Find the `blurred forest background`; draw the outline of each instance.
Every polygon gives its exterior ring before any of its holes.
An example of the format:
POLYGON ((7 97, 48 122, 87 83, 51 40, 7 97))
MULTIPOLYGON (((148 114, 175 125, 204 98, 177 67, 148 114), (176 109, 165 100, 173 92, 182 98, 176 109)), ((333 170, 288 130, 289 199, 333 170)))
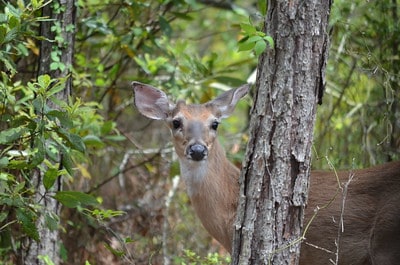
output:
MULTIPOLYGON (((49 190, 59 176, 63 176, 65 190, 76 191, 91 195, 74 201, 57 198, 64 206, 60 217, 49 216, 49 225, 61 231, 61 256, 63 264, 166 264, 225 264, 227 255, 218 244, 210 238, 194 215, 187 197, 166 127, 140 116, 132 105, 133 92, 129 84, 135 80, 161 88, 174 98, 185 99, 190 102, 205 102, 225 90, 255 79, 254 74, 257 64, 257 50, 240 46, 246 39, 250 27, 261 30, 264 1, 174 0, 76 0, 77 23, 75 27, 74 62, 72 70, 73 92, 68 102, 57 102, 62 111, 51 110, 37 111, 47 107, 44 102, 63 87, 64 80, 50 80, 45 76, 37 77, 40 33, 41 9, 43 5, 54 5, 53 9, 62 8, 52 1, 0 0, 0 249, 0 264, 13 264, 25 236, 37 238, 34 222, 37 211, 30 198, 34 190, 29 185, 29 172, 43 162, 49 167, 45 185, 49 190), (37 145, 41 138, 36 139, 39 123, 44 137, 53 139, 53 146, 37 145), (65 169, 61 171, 51 158, 58 150, 62 151, 65 169), (56 121, 61 124, 62 129, 56 127, 56 121)), ((330 18, 331 45, 326 74, 326 88, 322 103, 318 108, 313 154, 313 169, 358 168, 400 159, 400 4, 398 0, 353 1, 335 0, 330 18)), ((220 138, 231 159, 240 167, 247 139, 248 112, 251 107, 251 96, 239 104, 235 113, 221 125, 220 138)), ((51 54, 53 70, 64 68, 55 49, 51 54)), ((57 32, 57 23, 51 29, 57 32)))

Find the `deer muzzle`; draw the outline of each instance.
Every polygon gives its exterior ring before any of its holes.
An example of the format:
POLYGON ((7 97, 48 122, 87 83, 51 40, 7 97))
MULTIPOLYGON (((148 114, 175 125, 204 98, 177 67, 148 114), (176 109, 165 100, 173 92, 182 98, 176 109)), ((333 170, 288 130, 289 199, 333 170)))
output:
POLYGON ((187 154, 192 160, 196 161, 200 161, 204 159, 205 159, 208 154, 208 150, 206 146, 201 144, 192 144, 194 145, 190 145, 187 150, 187 154))

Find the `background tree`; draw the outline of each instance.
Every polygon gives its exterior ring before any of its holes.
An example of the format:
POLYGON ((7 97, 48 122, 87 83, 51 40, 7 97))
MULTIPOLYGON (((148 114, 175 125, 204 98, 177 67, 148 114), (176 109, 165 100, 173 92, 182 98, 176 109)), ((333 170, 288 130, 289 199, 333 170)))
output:
POLYGON ((329 45, 328 22, 331 5, 329 1, 312 1, 290 4, 285 1, 269 1, 267 15, 265 19, 265 32, 271 35, 276 45, 261 55, 259 61, 254 106, 251 112, 250 135, 243 171, 241 175, 241 187, 232 264, 295 264, 299 261, 300 238, 303 225, 304 210, 307 199, 309 175, 311 166, 311 149, 317 102, 322 98, 325 70, 329 45))
MULTIPOLYGON (((33 1, 26 5, 20 1, 17 3, 9 2, 2 4, 1 23, 0 31, 1 55, 1 74, 2 80, 0 84, 1 120, 0 143, 0 177, 1 187, 0 198, 1 214, 0 239, 3 264, 58 264, 61 256, 59 232, 60 226, 60 203, 71 208, 79 208, 91 213, 87 206, 98 205, 97 199, 87 194, 76 191, 62 191, 63 177, 70 178, 74 176, 74 163, 85 161, 86 148, 101 143, 99 129, 105 134, 111 134, 113 123, 105 124, 94 108, 71 99, 71 75, 73 54, 74 18, 74 1, 64 1, 64 6, 57 2, 33 1), (42 22, 41 33, 37 33, 38 25, 42 22), (35 40, 42 40, 40 48, 36 45, 35 40)), ((105 212, 97 210, 97 217, 105 212)))
MULTIPOLYGON (((71 73, 74 54, 75 10, 75 0, 69 0, 61 2, 55 1, 50 5, 45 5, 42 9, 42 16, 50 20, 42 21, 40 26, 42 39, 40 45, 38 72, 37 77, 47 75, 52 79, 65 79, 64 87, 59 91, 53 95, 57 100, 68 102, 69 98, 72 94, 72 80, 71 73), (52 40, 56 40, 55 44, 52 40)), ((48 216, 52 216, 58 219, 60 212, 60 204, 56 199, 52 197, 50 192, 55 192, 62 191, 63 181, 60 176, 55 180, 55 184, 50 191, 44 182, 46 172, 48 172, 47 165, 44 162, 31 172, 30 185, 35 188, 35 197, 34 202, 40 207, 36 225, 39 236, 39 240, 28 237, 25 243, 27 247, 22 249, 21 260, 21 264, 45 264, 45 261, 38 262, 40 257, 45 257, 57 264, 59 263, 60 251, 60 243, 59 230, 46 224, 48 216)), ((44 104, 45 109, 48 105, 51 109, 61 109, 49 99, 44 104)), ((62 154, 59 154, 56 162, 59 164, 59 170, 63 169, 62 154)), ((45 140, 43 143, 43 148, 48 148, 52 143, 45 140)), ((44 109, 40 109, 36 115, 43 115, 44 109)))

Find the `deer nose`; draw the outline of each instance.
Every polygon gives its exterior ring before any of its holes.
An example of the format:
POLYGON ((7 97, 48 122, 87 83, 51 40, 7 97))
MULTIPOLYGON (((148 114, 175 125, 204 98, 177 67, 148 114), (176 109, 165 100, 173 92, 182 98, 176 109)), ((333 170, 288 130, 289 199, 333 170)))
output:
POLYGON ((188 152, 190 157, 195 161, 200 161, 204 159, 204 158, 207 154, 208 153, 207 148, 206 146, 199 144, 194 144, 189 147, 189 152, 188 152))

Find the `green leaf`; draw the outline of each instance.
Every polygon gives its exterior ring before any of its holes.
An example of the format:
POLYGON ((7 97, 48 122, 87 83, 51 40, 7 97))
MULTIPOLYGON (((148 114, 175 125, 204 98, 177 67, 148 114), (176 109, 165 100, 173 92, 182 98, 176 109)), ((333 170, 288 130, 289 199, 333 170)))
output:
POLYGON ((6 33, 4 40, 5 43, 10 42, 17 38, 18 34, 17 29, 15 28, 11 30, 6 33))
POLYGON ((12 4, 8 3, 7 5, 7 9, 4 10, 9 11, 5 13, 10 16, 10 14, 18 18, 20 18, 21 14, 21 10, 13 6, 12 4))
POLYGON ((42 136, 37 136, 34 141, 35 145, 34 144, 35 149, 30 164, 30 168, 31 168, 35 167, 41 163, 42 163, 45 158, 45 154, 46 152, 44 143, 42 138, 40 137, 42 136))
POLYGON ((7 167, 8 163, 9 165, 9 159, 7 157, 4 157, 0 158, 0 169, 7 167))
POLYGON ((240 23, 240 26, 243 32, 247 34, 245 35, 254 35, 257 31, 256 27, 248 23, 240 23))
POLYGON ((266 42, 263 40, 259 40, 261 41, 257 41, 254 47, 254 49, 256 56, 258 56, 262 53, 263 53, 267 46, 266 42))
POLYGON ((58 127, 55 131, 57 132, 59 136, 63 138, 66 142, 66 144, 67 146, 80 152, 83 153, 85 152, 85 147, 84 143, 82 139, 79 135, 71 133, 67 131, 62 128, 58 127))
POLYGON ((126 140, 126 137, 122 135, 107 135, 109 136, 105 136, 104 139, 117 142, 119 141, 123 141, 126 140))
POLYGON ((52 231, 54 231, 58 229, 59 220, 58 216, 53 213, 46 213, 45 216, 45 222, 47 227, 52 231))
POLYGON ((68 252, 63 243, 61 241, 60 244, 60 249, 59 251, 61 260, 65 262, 63 263, 66 263, 68 259, 68 252))
POLYGON ((6 34, 7 31, 5 26, 4 25, 0 25, 0 44, 3 43, 5 38, 6 34))
POLYGON ((252 50, 254 48, 255 44, 254 42, 250 42, 244 41, 246 42, 239 42, 238 47, 238 51, 245 51, 252 50))
POLYGON ((95 147, 100 148, 104 147, 105 144, 104 143, 98 136, 94 135, 88 135, 83 138, 83 142, 84 142, 86 146, 91 146, 95 147))
POLYGON ((65 88, 65 85, 63 84, 58 84, 54 86, 46 92, 46 96, 49 97, 61 91, 65 88))
POLYGON ((258 4, 258 8, 259 10, 263 17, 264 16, 266 15, 267 7, 267 1, 263 0, 259 0, 257 2, 258 4))
POLYGON ((45 149, 46 153, 46 158, 51 161, 55 163, 58 163, 60 158, 60 151, 58 148, 58 144, 54 142, 48 142, 48 143, 45 149))
POLYGON ((28 56, 29 55, 29 51, 28 50, 24 44, 21 43, 17 45, 16 48, 20 53, 21 54, 24 56, 28 56))
POLYGON ((160 27, 163 32, 167 37, 171 37, 172 31, 172 29, 169 23, 163 16, 159 16, 159 21, 160 27))
POLYGON ((38 255, 38 259, 43 261, 46 265, 55 265, 53 261, 52 261, 48 255, 38 255))
POLYGON ((8 181, 9 180, 8 175, 8 174, 0 172, 0 181, 8 181))
MULTIPOLYGON (((7 69, 8 70, 13 74, 15 74, 17 72, 16 69, 16 65, 12 59, 5 53, 0 51, 0 59, 4 64, 7 69)), ((3 40, 3 42, 6 42, 6 40, 3 40)))
POLYGON ((62 126, 65 128, 70 128, 73 126, 73 122, 67 112, 63 111, 55 110, 50 110, 50 111, 46 113, 46 115, 50 120, 54 120, 54 118, 57 118, 62 126))
POLYGON ((38 83, 40 86, 41 87, 45 89, 50 85, 51 81, 51 79, 49 75, 45 74, 46 75, 42 75, 38 77, 38 83))
POLYGON ((111 132, 115 127, 115 123, 112 121, 106 121, 102 124, 101 129, 101 133, 102 135, 106 135, 110 133, 111 133, 111 132))
POLYGON ((52 62, 50 65, 50 70, 57 70, 59 67, 59 63, 57 62, 52 62))
POLYGON ((19 183, 13 188, 13 191, 16 193, 20 193, 25 187, 26 183, 24 181, 19 183))
POLYGON ((84 153, 86 148, 84 143, 82 139, 79 135, 70 133, 72 134, 69 134, 69 138, 71 145, 72 148, 82 153, 84 153))
POLYGON ((31 2, 33 9, 36 9, 40 7, 39 2, 38 4, 38 0, 31 0, 31 2))
POLYGON ((79 206, 93 206, 98 205, 96 198, 88 194, 80 192, 74 191, 58 191, 54 197, 54 198, 65 206, 71 208, 75 208, 79 206))
POLYGON ((9 144, 18 139, 24 134, 27 132, 27 129, 22 127, 19 127, 15 128, 11 128, 0 132, 0 144, 9 144))
MULTIPOLYGON (((10 117, 12 127, 26 127, 32 130, 34 130, 36 127, 36 122, 33 117, 19 116, 13 116, 15 117, 10 117)), ((18 102, 17 104, 19 104, 18 102)))
POLYGON ((53 186, 59 175, 59 171, 55 168, 50 168, 45 172, 43 180, 43 184, 46 190, 48 190, 53 186))
POLYGON ((51 54, 51 58, 53 62, 53 63, 57 63, 60 62, 59 52, 57 51, 52 51, 51 54))
POLYGON ((8 167, 10 169, 24 169, 31 168, 29 163, 29 166, 27 162, 28 161, 22 160, 18 160, 12 159, 9 164, 8 167))
POLYGON ((135 55, 134 59, 137 64, 147 73, 150 73, 150 71, 147 65, 147 62, 143 59, 136 56, 135 55))
POLYGON ((39 241, 39 234, 35 224, 36 215, 32 212, 28 210, 25 208, 17 208, 16 211, 16 217, 18 221, 22 226, 23 231, 30 237, 36 241, 39 241))
POLYGON ((68 150, 65 146, 61 145, 60 144, 61 153, 62 151, 61 161, 63 168, 67 171, 69 175, 73 176, 74 174, 73 167, 73 163, 70 152, 68 150))
POLYGON ((249 39, 245 42, 256 42, 263 39, 264 38, 258 35, 253 36, 249 37, 249 39))
POLYGON ((247 81, 238 78, 227 76, 216 76, 215 79, 217 81, 220 83, 232 86, 239 86, 246 82, 247 81))
POLYGON ((35 112, 40 114, 41 113, 42 113, 44 106, 44 102, 42 97, 38 95, 32 102, 32 104, 34 107, 35 112))
POLYGON ((66 65, 65 64, 60 62, 58 66, 58 68, 61 69, 59 70, 63 72, 66 68, 66 65))
POLYGON ((274 48, 274 41, 272 37, 270 36, 264 36, 263 39, 266 40, 271 48, 274 48))

